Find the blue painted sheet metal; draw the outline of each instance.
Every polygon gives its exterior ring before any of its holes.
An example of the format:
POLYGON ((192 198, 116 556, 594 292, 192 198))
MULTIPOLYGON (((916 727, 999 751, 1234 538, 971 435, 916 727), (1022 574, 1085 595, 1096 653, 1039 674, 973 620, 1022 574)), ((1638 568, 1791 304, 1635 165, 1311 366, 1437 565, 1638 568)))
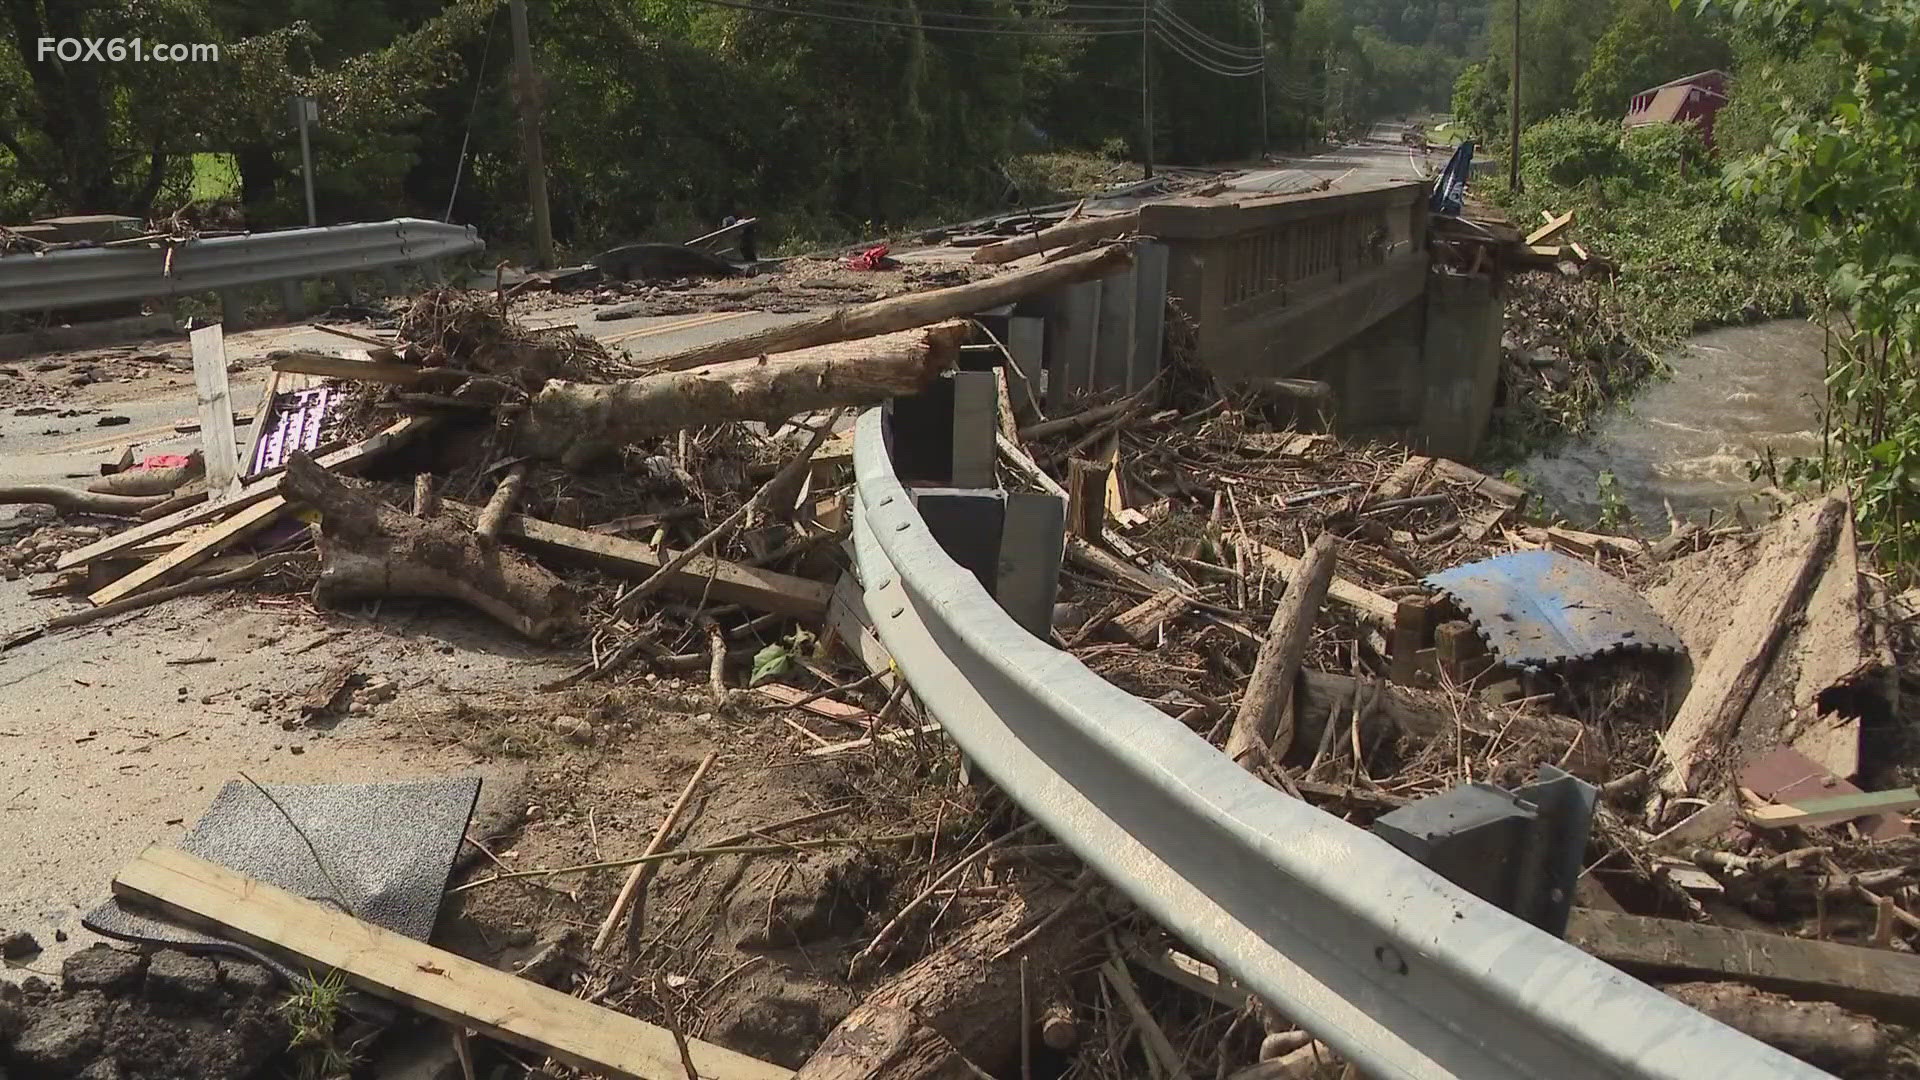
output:
POLYGON ((1678 653, 1685 648, 1671 627, 1628 585, 1584 562, 1547 550, 1510 553, 1429 575, 1425 582, 1445 593, 1469 617, 1498 659, 1513 667, 1539 669, 1614 652, 1639 651, 1678 653))

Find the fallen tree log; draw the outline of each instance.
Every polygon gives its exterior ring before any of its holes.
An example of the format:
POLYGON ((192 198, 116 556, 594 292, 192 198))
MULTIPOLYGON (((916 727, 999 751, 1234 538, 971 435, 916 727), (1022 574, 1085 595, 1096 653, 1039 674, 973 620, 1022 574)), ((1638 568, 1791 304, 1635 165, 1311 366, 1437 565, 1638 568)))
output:
POLYGON ((1269 626, 1267 639, 1262 645, 1224 749, 1230 759, 1242 763, 1255 749, 1281 759, 1291 747, 1295 730, 1292 701, 1302 657, 1336 571, 1338 542, 1331 533, 1323 532, 1310 547, 1295 573, 1289 576, 1269 626))
POLYGON ((550 381, 533 399, 518 433, 519 450, 577 468, 634 441, 692 427, 741 420, 778 421, 804 412, 840 406, 873 404, 889 397, 917 393, 956 361, 969 325, 958 320, 863 340, 808 348, 776 356, 736 361, 689 371, 668 371, 605 385, 550 381))
POLYGON ((1062 247, 1081 242, 1117 237, 1136 231, 1139 225, 1138 210, 1110 216, 1085 218, 1060 224, 976 249, 971 261, 984 264, 996 264, 1008 262, 1051 248, 1062 247))
POLYGON ((944 946, 885 981, 841 1022, 797 1074, 794 1080, 969 1080, 983 1074, 1008 1075, 1018 1056, 1022 1032, 1021 955, 998 958, 1064 903, 1073 906, 1025 946, 1030 994, 1047 1001, 1054 988, 1096 954, 1101 916, 1097 907, 1058 889, 1033 897, 1021 896, 959 933, 944 946))
POLYGON ((1363 741, 1394 733, 1418 739, 1433 739, 1461 728, 1490 737, 1501 735, 1508 745, 1531 744, 1540 755, 1566 756, 1560 767, 1586 780, 1606 779, 1614 767, 1603 734, 1573 719, 1514 710, 1490 709, 1479 722, 1464 708, 1457 712, 1443 694, 1382 682, 1363 687, 1354 677, 1304 668, 1297 687, 1294 743, 1286 762, 1304 765, 1310 760, 1329 719, 1344 725, 1352 714, 1355 693, 1364 694, 1361 727, 1363 741))
POLYGON ((1888 1032, 1875 1021, 1824 1001, 1800 1001, 1735 983, 1701 982, 1664 986, 1662 991, 1716 1020, 1817 1067, 1846 1076, 1883 1062, 1892 1040, 1888 1032))
POLYGON ((576 596, 558 577, 515 552, 488 546, 462 524, 447 516, 421 520, 383 503, 367 491, 328 473, 304 453, 295 453, 279 486, 287 498, 318 510, 322 520, 317 532, 321 564, 315 597, 322 603, 357 597, 418 596, 454 599, 475 608, 531 639, 544 640, 576 624, 578 607, 576 596))
POLYGON ((735 338, 693 347, 658 359, 653 366, 663 370, 678 370, 900 331, 969 315, 1060 286, 1107 276, 1130 266, 1133 258, 1130 248, 1115 246, 1045 265, 938 290, 904 295, 834 311, 818 317, 735 338))
POLYGON ((76 513, 134 517, 141 511, 170 499, 168 494, 141 496, 110 494, 79 490, 50 484, 0 486, 0 504, 48 504, 63 513, 76 513))

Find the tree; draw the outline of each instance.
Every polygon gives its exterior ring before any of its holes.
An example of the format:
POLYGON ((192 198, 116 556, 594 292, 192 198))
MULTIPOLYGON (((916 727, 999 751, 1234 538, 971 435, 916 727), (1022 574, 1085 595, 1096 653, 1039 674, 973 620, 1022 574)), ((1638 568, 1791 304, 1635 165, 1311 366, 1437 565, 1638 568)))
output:
POLYGON ((1594 46, 1589 64, 1574 87, 1579 109, 1594 117, 1615 118, 1624 113, 1632 96, 1644 89, 1703 70, 1728 67, 1733 56, 1722 25, 1710 14, 1676 11, 1668 0, 1620 0, 1612 23, 1594 46))

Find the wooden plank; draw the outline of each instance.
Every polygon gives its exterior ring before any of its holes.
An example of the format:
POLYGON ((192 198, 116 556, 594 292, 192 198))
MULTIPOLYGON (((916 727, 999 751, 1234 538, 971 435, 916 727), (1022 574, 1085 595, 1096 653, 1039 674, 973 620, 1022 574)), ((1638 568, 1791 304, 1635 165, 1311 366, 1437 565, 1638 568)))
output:
POLYGON ((1660 789, 1669 794, 1687 794, 1704 781, 1705 765, 1736 735, 1742 718, 1787 631, 1834 546, 1847 504, 1829 496, 1794 513, 1774 527, 1734 604, 1735 617, 1697 669, 1689 691, 1659 742, 1667 764, 1659 780, 1660 789))
POLYGON ((1160 627, 1184 613, 1190 605, 1187 597, 1170 588, 1158 591, 1151 597, 1118 616, 1110 623, 1115 631, 1128 640, 1144 647, 1151 647, 1157 644, 1160 627))
POLYGON ((1578 908, 1574 909, 1565 940, 1608 963, 1639 977, 1664 980, 1732 980, 1800 999, 1828 1001, 1904 1025, 1920 1020, 1920 956, 1672 920, 1578 908))
POLYGON ((768 683, 752 688, 756 694, 771 701, 792 706, 804 701, 801 709, 829 719, 856 724, 865 724, 874 717, 870 710, 829 698, 816 697, 812 694, 784 684, 768 683))
MULTIPOLYGON (((699 555, 663 583, 663 588, 684 594, 705 595, 718 602, 737 603, 755 610, 816 620, 824 616, 833 590, 823 583, 699 555)), ((522 539, 541 548, 569 553, 615 573, 646 577, 675 556, 673 552, 629 540, 516 515, 506 519, 501 535, 522 539)), ((464 505, 448 502, 449 507, 464 505)))
POLYGON ((205 458, 206 479, 211 501, 221 501, 238 492, 241 482, 241 469, 238 457, 222 325, 215 323, 191 331, 190 344, 194 366, 197 408, 205 458))
POLYGON ((1827 798, 1799 800, 1791 804, 1778 804, 1748 809, 1744 815, 1749 823, 1759 828, 1814 827, 1835 824, 1870 815, 1890 814, 1920 807, 1920 792, 1911 786, 1894 790, 1840 795, 1827 798))
POLYGON ((268 430, 272 427, 273 403, 286 376, 280 371, 270 369, 255 414, 246 448, 239 457, 238 466, 240 474, 243 478, 249 475, 268 430))
POLYGON ((1557 217, 1553 217, 1526 237, 1524 243, 1529 246, 1541 244, 1563 231, 1573 223, 1574 211, 1570 210, 1557 217))
MULTIPOLYGON (((673 1033, 385 929, 178 850, 156 845, 147 849, 114 878, 116 897, 152 906, 236 940, 288 956, 314 971, 338 971, 348 982, 368 992, 592 1073, 629 1080, 686 1080, 673 1033)), ((685 1041, 694 1067, 702 1080, 786 1080, 793 1072, 702 1041, 685 1041)))
POLYGON ((416 385, 428 376, 428 370, 413 365, 302 351, 277 353, 272 362, 273 371, 409 386, 416 385))
POLYGON ((1251 995, 1223 977, 1215 966, 1172 949, 1149 950, 1138 942, 1130 944, 1128 960, 1166 980, 1232 1009, 1239 1009, 1246 1005, 1251 995))
MULTIPOLYGON (((270 475, 246 484, 239 494, 220 503, 209 502, 191 506, 65 553, 56 562, 56 569, 66 569, 137 547, 185 527, 217 519, 277 494, 279 475, 270 475)), ((365 440, 318 457, 317 463, 334 472, 351 474, 369 460, 435 425, 439 421, 430 417, 405 417, 365 440)))
POLYGON ((1483 493, 1516 510, 1523 509, 1528 497, 1526 489, 1486 474, 1451 459, 1435 458, 1432 463, 1432 470, 1437 476, 1468 485, 1474 490, 1483 493))
POLYGON ((206 530, 167 554, 147 563, 89 596, 89 601, 96 606, 101 606, 179 577, 189 569, 207 560, 229 545, 265 527, 287 504, 283 497, 276 495, 244 508, 216 526, 206 530))
MULTIPOLYGON (((1371 621, 1389 629, 1394 625, 1398 604, 1347 579, 1336 576, 1327 592, 1333 599, 1353 608, 1371 621)), ((1245 545, 1250 552, 1291 582, 1298 572, 1301 560, 1257 541, 1244 534, 1233 534, 1231 538, 1234 542, 1245 545)))
POLYGON ((805 751, 806 756, 829 756, 864 748, 879 743, 895 743, 909 740, 940 732, 942 727, 936 722, 929 722, 916 729, 905 731, 889 731, 874 737, 863 737, 842 742, 820 745, 805 751))

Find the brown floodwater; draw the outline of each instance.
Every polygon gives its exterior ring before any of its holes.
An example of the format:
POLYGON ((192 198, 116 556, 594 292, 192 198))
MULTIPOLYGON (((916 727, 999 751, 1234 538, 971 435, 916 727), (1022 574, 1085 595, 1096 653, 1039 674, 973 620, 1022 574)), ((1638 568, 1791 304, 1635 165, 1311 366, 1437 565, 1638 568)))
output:
POLYGON ((1822 327, 1804 320, 1781 320, 1749 326, 1717 329, 1695 336, 1668 358, 1672 378, 1647 383, 1627 404, 1603 419, 1589 437, 1527 460, 1519 469, 1547 506, 1577 524, 1593 526, 1601 517, 1600 475, 1610 471, 1616 491, 1648 533, 1663 534, 1667 528, 1666 501, 1682 519, 1705 521, 1710 514, 1727 515, 1767 483, 1749 479, 1748 464, 1771 452, 1778 461, 1819 454, 1820 413, 1825 401, 1822 327))

